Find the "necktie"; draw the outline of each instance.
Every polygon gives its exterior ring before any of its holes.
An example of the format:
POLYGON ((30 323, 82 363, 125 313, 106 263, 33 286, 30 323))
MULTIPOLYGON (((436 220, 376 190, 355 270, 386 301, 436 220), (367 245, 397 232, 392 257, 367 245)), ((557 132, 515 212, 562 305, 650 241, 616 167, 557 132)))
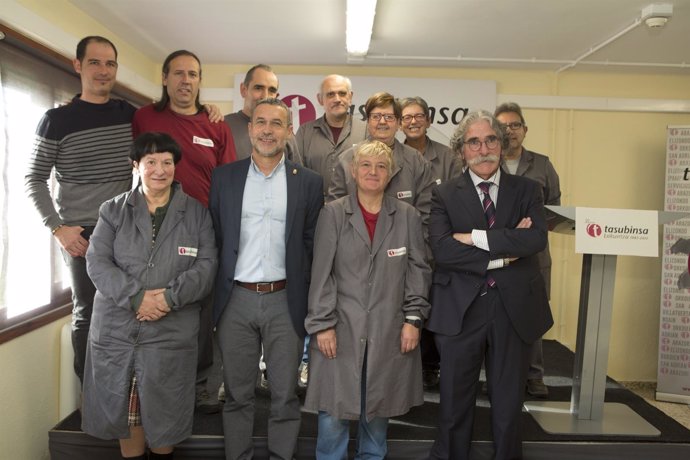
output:
MULTIPOLYGON (((486 220, 489 228, 492 228, 495 222, 495 206, 493 201, 490 196, 489 191, 492 184, 491 182, 482 182, 477 185, 483 193, 482 203, 486 220)), ((494 287, 496 283, 491 275, 487 275, 486 282, 489 287, 494 287)))
POLYGON ((477 185, 483 193, 483 198, 482 203, 486 220, 489 228, 492 228, 495 222, 495 207, 494 203, 491 199, 489 191, 492 184, 491 182, 482 182, 477 185))

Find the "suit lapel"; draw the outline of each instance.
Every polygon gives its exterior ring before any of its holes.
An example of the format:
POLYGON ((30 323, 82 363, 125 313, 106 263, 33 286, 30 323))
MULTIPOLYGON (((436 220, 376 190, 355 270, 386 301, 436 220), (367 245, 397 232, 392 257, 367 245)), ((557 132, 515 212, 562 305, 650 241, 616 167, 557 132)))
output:
POLYGON ((152 234, 152 227, 150 215, 148 211, 148 207, 140 184, 132 193, 128 201, 130 206, 132 206, 134 216, 135 224, 139 232, 147 238, 150 239, 150 235, 152 234))
POLYGON ((496 206, 496 218, 495 227, 502 228, 507 225, 512 214, 516 206, 517 194, 515 190, 515 182, 509 174, 503 172, 501 175, 496 206))
POLYGON ((384 197, 381 209, 378 217, 372 245, 372 254, 376 255, 382 247, 383 243, 393 228, 393 215, 395 212, 395 208, 389 205, 389 199, 395 199, 384 195, 384 197))
POLYGON ((344 211, 349 214, 349 222, 355 232, 366 246, 370 253, 371 253, 372 246, 363 216, 359 209, 359 205, 357 201, 356 192, 355 194, 350 194, 344 211))
POLYGON ((161 244, 171 233, 173 229, 184 217, 184 202, 183 204, 184 197, 180 195, 181 191, 181 188, 177 187, 171 199, 171 201, 160 229, 156 237, 156 242, 153 253, 156 253, 161 244))
POLYGON ((458 204, 464 208, 464 214, 468 216, 472 219, 472 228, 486 230, 488 227, 481 202, 476 188, 467 169, 462 176, 463 180, 458 181, 457 188, 457 192, 460 196, 456 200, 458 204))
POLYGON ((299 193, 301 181, 299 169, 297 165, 286 159, 285 162, 285 169, 287 188, 287 205, 286 216, 285 239, 286 244, 289 240, 292 228, 294 222, 298 199, 300 199, 299 193))
POLYGON ((530 152, 523 148, 518 164, 518 166, 516 171, 516 175, 524 176, 530 166, 533 159, 531 152, 530 152))

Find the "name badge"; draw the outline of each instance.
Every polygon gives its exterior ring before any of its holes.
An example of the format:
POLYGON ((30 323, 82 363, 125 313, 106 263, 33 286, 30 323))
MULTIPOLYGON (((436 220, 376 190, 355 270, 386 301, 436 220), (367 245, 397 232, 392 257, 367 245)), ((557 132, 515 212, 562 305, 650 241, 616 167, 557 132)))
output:
POLYGON ((193 136, 193 143, 203 145, 209 147, 214 147, 214 142, 210 139, 202 138, 197 136, 193 136))
POLYGON ((410 191, 400 191, 398 192, 397 193, 397 198, 400 199, 412 198, 412 192, 410 191))
POLYGON ((178 247, 178 255, 183 256, 185 256, 196 257, 198 253, 198 248, 188 247, 178 247))
POLYGON ((388 257, 396 257, 405 255, 407 252, 406 247, 402 247, 400 248, 387 250, 387 253, 388 257))

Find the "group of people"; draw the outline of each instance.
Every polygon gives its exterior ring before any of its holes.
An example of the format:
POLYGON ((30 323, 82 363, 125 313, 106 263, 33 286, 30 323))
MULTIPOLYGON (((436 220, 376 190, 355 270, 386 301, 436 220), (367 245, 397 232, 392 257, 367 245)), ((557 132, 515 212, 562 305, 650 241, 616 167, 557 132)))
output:
POLYGON ((295 454, 301 416, 297 372, 309 373, 304 408, 318 413, 317 459, 347 459, 350 421, 358 421, 356 458, 385 458, 388 420, 424 403, 424 385, 440 384, 439 432, 429 458, 464 459, 469 457, 476 392, 482 365, 486 369, 497 460, 521 458, 519 420, 525 389, 544 376, 528 374, 532 355, 540 356, 540 338, 552 325, 548 296, 548 229, 543 204, 560 204, 558 177, 547 157, 521 147, 527 128, 519 105, 501 104, 494 113, 474 111, 461 120, 448 147, 429 139, 430 109, 421 97, 400 100, 383 91, 366 101, 364 121, 351 115, 352 85, 346 76, 328 75, 317 94, 325 115, 294 130, 290 109, 278 99, 278 78, 268 65, 252 66, 241 85, 243 109, 223 118, 217 107, 200 104, 201 63, 197 56, 183 49, 170 54, 163 63, 161 100, 139 109, 111 97, 117 70, 117 50, 108 39, 92 35, 79 41, 74 66, 82 81, 82 92, 67 105, 48 111, 40 122, 26 180, 28 194, 62 249, 72 280, 74 368, 82 383, 82 425, 84 432, 103 439, 119 439, 122 458, 172 459, 174 446, 191 435, 194 410, 219 410, 206 385, 212 363, 214 331, 222 359, 224 400, 222 412, 226 459, 252 459, 255 391, 263 359, 271 395, 267 446, 271 459, 291 459, 295 454), (47 181, 54 170, 59 185, 54 206, 47 181), (400 129, 407 136, 404 144, 394 137, 400 129))

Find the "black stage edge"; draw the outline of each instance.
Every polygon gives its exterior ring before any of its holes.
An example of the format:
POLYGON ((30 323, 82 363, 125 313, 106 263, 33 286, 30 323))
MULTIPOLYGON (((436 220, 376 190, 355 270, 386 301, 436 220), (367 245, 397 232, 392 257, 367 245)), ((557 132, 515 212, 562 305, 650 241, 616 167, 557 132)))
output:
MULTIPOLYGON (((613 380, 608 378, 605 401, 625 404, 658 429, 662 434, 654 438, 637 438, 629 436, 599 436, 547 434, 528 413, 523 412, 522 427, 525 460, 579 460, 583 459, 628 460, 638 459, 673 460, 690 458, 690 431, 613 380)), ((434 440, 439 398, 437 392, 426 392, 424 405, 413 409, 408 414, 391 420, 388 436, 389 453, 387 458, 394 460, 412 460, 425 459, 434 440)), ((49 448, 52 460, 120 460, 117 441, 104 441, 93 438, 80 431, 81 416, 77 410, 49 431, 49 448)), ((179 445, 175 453, 175 459, 224 459, 221 415, 195 414, 193 436, 179 445)), ((558 342, 545 340, 543 345, 546 368, 545 381, 549 387, 551 401, 570 401, 574 354, 558 342)), ((493 454, 490 426, 489 405, 487 398, 480 393, 475 418, 474 442, 472 446, 473 460, 491 459, 493 454)), ((266 447, 266 421, 268 413, 268 393, 257 391, 257 409, 255 423, 255 459, 268 459, 266 447)), ((313 459, 317 429, 316 415, 304 411, 296 459, 313 459)), ((209 386, 210 391, 217 389, 220 379, 220 365, 216 364, 209 386)), ((353 426, 350 435, 356 434, 353 426)))

